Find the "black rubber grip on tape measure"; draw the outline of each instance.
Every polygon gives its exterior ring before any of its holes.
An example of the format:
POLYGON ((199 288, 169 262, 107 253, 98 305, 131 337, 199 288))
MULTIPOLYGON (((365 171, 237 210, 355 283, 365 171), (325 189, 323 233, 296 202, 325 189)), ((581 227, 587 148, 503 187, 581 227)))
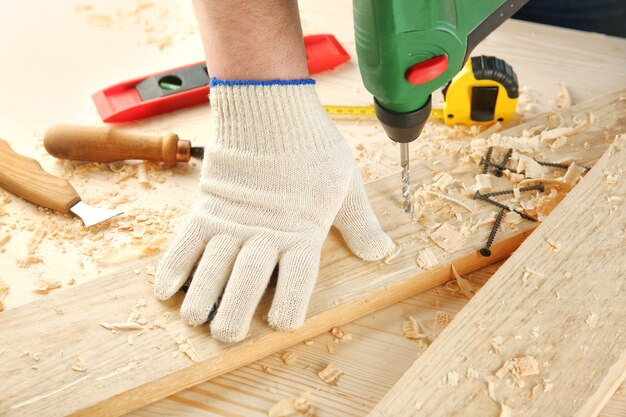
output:
POLYGON ((505 89, 509 98, 518 98, 519 94, 519 86, 517 76, 511 66, 504 61, 495 57, 483 56, 471 57, 472 70, 474 75, 477 80, 486 79, 494 80, 502 85, 505 89))

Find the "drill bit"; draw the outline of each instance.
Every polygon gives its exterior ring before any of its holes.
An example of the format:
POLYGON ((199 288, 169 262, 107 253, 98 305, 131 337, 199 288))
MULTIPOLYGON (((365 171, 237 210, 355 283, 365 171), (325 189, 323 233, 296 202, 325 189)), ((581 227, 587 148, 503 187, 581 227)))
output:
POLYGON ((401 172, 402 182, 402 196, 404 197, 403 206, 404 211, 408 213, 412 213, 412 193, 410 180, 409 159, 409 143, 401 143, 400 146, 402 174, 401 172))

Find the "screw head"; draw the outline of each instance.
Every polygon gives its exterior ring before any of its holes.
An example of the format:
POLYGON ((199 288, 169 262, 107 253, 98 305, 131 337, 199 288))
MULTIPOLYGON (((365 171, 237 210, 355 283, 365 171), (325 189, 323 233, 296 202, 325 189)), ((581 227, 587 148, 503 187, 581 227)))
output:
POLYGON ((485 247, 486 248, 481 248, 479 252, 484 257, 489 257, 491 256, 491 252, 490 249, 485 247))

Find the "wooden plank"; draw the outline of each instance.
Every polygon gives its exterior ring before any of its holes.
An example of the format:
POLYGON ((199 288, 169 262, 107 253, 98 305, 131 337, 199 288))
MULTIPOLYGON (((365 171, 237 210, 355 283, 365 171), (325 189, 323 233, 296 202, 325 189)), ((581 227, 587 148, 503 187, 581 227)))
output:
MULTIPOLYGON (((10 415, 96 414, 103 415, 118 415, 263 357, 429 288, 449 280, 452 262, 460 273, 467 273, 508 256, 535 227, 534 223, 522 222, 517 230, 502 230, 493 248, 493 256, 485 259, 476 253, 489 231, 488 225, 472 235, 463 249, 447 255, 431 242, 413 238, 425 234, 424 227, 400 211, 399 181, 396 175, 368 184, 368 194, 384 228, 403 246, 400 254, 388 264, 362 262, 350 254, 337 234, 332 232, 323 249, 321 272, 310 307, 308 321, 301 330, 289 334, 273 332, 263 320, 271 299, 271 290, 265 297, 253 322, 250 338, 239 344, 228 347, 213 340, 204 327, 190 328, 179 319, 178 310, 182 295, 166 303, 152 301, 152 287, 144 273, 136 274, 133 266, 110 276, 81 285, 3 314, 0 333, 12 335, 3 345, 4 354, 0 358, 0 368, 4 377, 0 381, 0 412, 10 415), (133 344, 127 343, 126 331, 115 335, 97 324, 103 322, 123 322, 133 306, 150 322, 164 322, 163 312, 170 316, 166 324, 135 336, 133 344), (202 361, 194 363, 182 354, 172 358, 178 349, 172 338, 181 334, 190 337, 202 361), (425 248, 433 248, 441 263, 431 270, 418 269, 415 258, 425 248), (85 372, 71 371, 78 358, 88 366, 85 372), (39 361, 33 361, 32 355, 38 353, 39 361)), ((603 132, 612 135, 624 129, 624 91, 619 91, 559 115, 546 115, 509 131, 513 136, 532 126, 553 127, 557 124, 573 124, 584 119, 591 112, 597 113, 598 121, 568 139, 570 144, 550 154, 550 159, 577 158, 585 141, 589 148, 579 162, 589 163, 606 147, 603 132)), ((459 164, 457 153, 441 160, 438 167, 452 171, 458 179, 472 182, 478 168, 473 164, 459 164)), ((414 166, 412 170, 416 183, 432 183, 432 169, 424 162, 414 166)), ((491 207, 466 197, 464 202, 474 210, 473 220, 490 216, 491 207)), ((446 199, 433 202, 432 210, 451 209, 446 199)))
MULTIPOLYGON (((388 263, 363 263, 349 253, 336 233, 332 232, 324 247, 321 272, 305 326, 297 332, 286 334, 271 331, 262 318, 267 313, 270 290, 261 306, 253 324, 250 339, 233 346, 225 346, 211 339, 205 328, 188 328, 178 318, 180 296, 166 303, 151 301, 152 288, 143 272, 135 275, 133 266, 108 277, 84 284, 22 307, 10 310, 0 317, 0 332, 11 335, 1 348, 0 367, 9 376, 0 381, 0 412, 10 415, 27 415, 86 414, 118 415, 253 361, 400 300, 446 281, 450 276, 450 266, 453 262, 460 273, 466 273, 503 258, 513 251, 536 225, 524 221, 517 230, 505 230, 500 233, 490 258, 483 258, 476 253, 489 231, 488 225, 478 230, 461 250, 449 255, 435 248, 432 242, 415 239, 415 235, 424 235, 424 227, 400 213, 399 179, 393 176, 368 184, 368 193, 384 227, 403 246, 400 255, 388 263), (163 312, 170 314, 167 324, 136 336, 133 344, 128 344, 126 334, 112 334, 97 323, 126 321, 129 309, 137 305, 139 298, 147 301, 146 307, 136 307, 149 321, 162 321, 163 312), (201 359, 198 363, 191 362, 182 354, 172 359, 177 347, 171 338, 184 333, 191 339, 201 359), (432 248, 440 258, 440 265, 430 270, 418 269, 415 260, 418 252, 426 248, 432 248), (77 357, 88 366, 84 373, 70 370, 77 357), (32 326, 32 316, 40 319, 38 326, 32 326), (35 365, 31 355, 38 352, 39 360, 35 365)), ((562 113, 543 116, 509 131, 510 135, 519 135, 523 130, 533 126, 553 127, 558 124, 572 124, 585 119, 590 111, 597 115, 596 123, 570 137, 567 146, 552 152, 545 148, 535 156, 553 160, 575 156, 582 163, 592 163, 607 145, 603 134, 612 135, 624 129, 624 91, 620 91, 562 113), (589 144, 583 158, 579 156, 584 142, 589 144)), ((451 170, 459 180, 471 181, 478 168, 473 164, 459 164, 457 154, 439 160, 438 169, 451 170)), ((431 183, 433 175, 431 166, 426 162, 414 165, 412 173, 416 183, 431 183)), ((491 208, 466 197, 465 203, 472 207, 474 220, 490 216, 491 208)), ((436 199, 431 207, 433 211, 450 209, 450 202, 436 199)))
POLYGON ((434 416, 497 416, 501 415, 546 416, 596 416, 626 376, 626 281, 623 276, 626 269, 626 219, 623 201, 626 194, 626 134, 622 134, 592 170, 498 271, 400 380, 368 416, 373 417, 434 416), (526 371, 515 368, 515 358, 527 358, 536 369, 526 371), (557 251, 549 241, 562 243, 557 251))

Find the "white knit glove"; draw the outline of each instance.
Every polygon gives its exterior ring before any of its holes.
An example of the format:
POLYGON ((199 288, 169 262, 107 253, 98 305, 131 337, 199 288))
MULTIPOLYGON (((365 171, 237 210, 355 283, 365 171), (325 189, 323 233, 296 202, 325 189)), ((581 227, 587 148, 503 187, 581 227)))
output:
POLYGON ((199 196, 190 215, 157 269, 155 280, 155 297, 161 300, 168 299, 180 289, 197 263, 197 268, 181 308, 181 315, 188 324, 197 325, 206 322, 213 306, 223 291, 223 296, 210 327, 214 337, 225 342, 237 342, 246 337, 252 317, 276 265, 279 269, 276 291, 268 318, 269 324, 278 330, 293 331, 303 324, 319 268, 321 248, 332 224, 339 229, 352 252, 364 260, 380 260, 395 250, 395 244, 382 230, 369 204, 357 165, 346 143, 319 103, 312 80, 284 81, 226 81, 213 79, 211 90, 211 102, 217 129, 216 142, 206 146, 201 176, 199 196))

